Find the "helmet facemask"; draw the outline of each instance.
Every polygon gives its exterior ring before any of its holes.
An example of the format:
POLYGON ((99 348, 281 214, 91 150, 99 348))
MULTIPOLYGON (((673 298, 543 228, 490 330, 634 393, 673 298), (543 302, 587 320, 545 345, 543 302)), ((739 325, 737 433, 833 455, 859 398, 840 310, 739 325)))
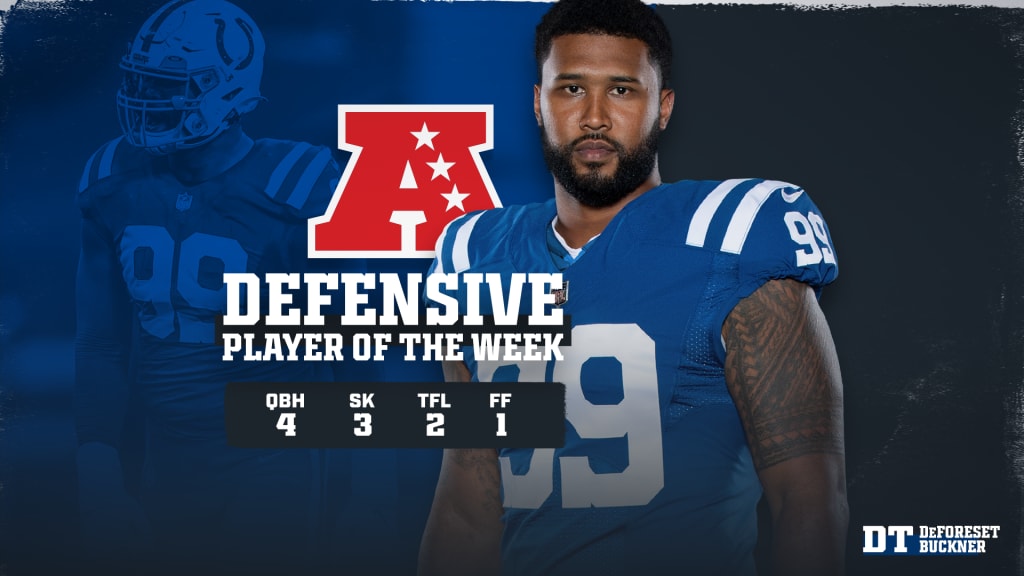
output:
POLYGON ((195 147, 206 143, 220 133, 227 124, 222 122, 212 128, 203 113, 203 98, 220 83, 215 70, 210 70, 177 76, 158 71, 130 71, 126 72, 123 84, 117 95, 117 103, 122 130, 132 144, 159 153, 168 153, 178 149, 195 147))
POLYGON ((130 143, 157 155, 205 145, 254 108, 262 98, 259 93, 259 84, 262 73, 263 39, 252 20, 236 7, 221 0, 198 0, 186 3, 172 2, 151 16, 120 63, 126 75, 116 97, 122 132, 130 143))

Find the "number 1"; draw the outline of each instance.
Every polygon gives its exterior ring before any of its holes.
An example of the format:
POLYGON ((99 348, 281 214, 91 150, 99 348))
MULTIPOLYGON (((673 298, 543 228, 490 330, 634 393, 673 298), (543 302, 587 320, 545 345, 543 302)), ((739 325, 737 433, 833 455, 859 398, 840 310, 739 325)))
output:
POLYGON ((506 413, 495 413, 498 421, 498 428, 496 434, 496 436, 504 437, 507 436, 506 425, 506 413))

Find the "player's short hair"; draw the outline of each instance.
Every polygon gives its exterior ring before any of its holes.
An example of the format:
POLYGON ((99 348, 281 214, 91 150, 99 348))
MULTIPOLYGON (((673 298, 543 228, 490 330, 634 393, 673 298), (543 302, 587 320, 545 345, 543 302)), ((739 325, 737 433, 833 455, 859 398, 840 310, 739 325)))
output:
POLYGON ((543 64, 550 52, 554 38, 572 34, 594 34, 615 36, 640 40, 646 44, 651 64, 661 73, 661 87, 668 87, 671 78, 672 50, 671 39, 667 28, 658 14, 640 0, 560 0, 543 16, 536 29, 535 50, 538 78, 540 83, 543 64))

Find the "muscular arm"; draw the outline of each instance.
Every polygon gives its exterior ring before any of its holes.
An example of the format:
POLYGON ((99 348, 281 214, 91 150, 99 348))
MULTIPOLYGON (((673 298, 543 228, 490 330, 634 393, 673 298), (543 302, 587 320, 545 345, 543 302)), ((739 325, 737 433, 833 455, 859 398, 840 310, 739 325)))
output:
POLYGON ((76 456, 79 504, 85 555, 93 562, 99 562, 97 570, 107 570, 110 562, 131 563, 145 557, 150 545, 148 523, 139 505, 125 490, 119 445, 124 426, 130 389, 129 358, 131 347, 131 311, 126 289, 120 275, 120 266, 111 244, 95 222, 86 217, 82 227, 82 245, 76 283, 77 329, 75 347, 75 417, 79 446, 76 456))
MULTIPOLYGON (((500 496, 500 475, 496 451, 492 449, 449 449, 444 452, 441 471, 432 507, 423 536, 419 557, 419 575, 477 575, 498 574, 500 570, 500 541, 502 532, 501 515, 503 511, 500 496)), ((470 379, 469 372, 463 362, 444 362, 445 380, 452 382, 464 382, 470 379)))
POLYGON ((792 280, 772 280, 735 306, 722 328, 727 350, 726 381, 737 407, 772 515, 773 529, 773 560, 776 575, 842 574, 848 515, 845 484, 842 395, 839 367, 829 329, 810 287, 792 280))
POLYGON ((76 428, 80 445, 96 443, 112 448, 118 446, 126 411, 129 392, 129 374, 128 370, 131 333, 130 307, 117 260, 112 247, 95 222, 84 218, 82 225, 82 244, 76 282, 75 400, 76 428))

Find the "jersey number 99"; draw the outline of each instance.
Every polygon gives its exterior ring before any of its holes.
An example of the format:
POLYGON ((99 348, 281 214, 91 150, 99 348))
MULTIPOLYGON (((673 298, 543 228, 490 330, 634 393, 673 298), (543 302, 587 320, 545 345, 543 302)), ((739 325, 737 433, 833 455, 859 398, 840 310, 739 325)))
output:
POLYGON ((807 250, 795 250, 797 266, 816 265, 823 261, 827 264, 836 264, 836 260, 827 235, 822 217, 814 212, 808 212, 806 216, 796 211, 785 213, 784 219, 792 240, 798 244, 805 246, 807 250))
MULTIPOLYGON (((636 324, 592 324, 573 327, 572 345, 564 351, 564 360, 555 363, 551 379, 566 385, 566 418, 585 443, 587 439, 627 438, 629 465, 619 473, 594 473, 587 456, 559 456, 561 479, 561 505, 565 508, 604 507, 646 505, 659 493, 664 485, 661 418, 656 375, 655 342, 636 324), (622 399, 616 404, 593 404, 585 398, 581 380, 583 366, 588 360, 599 357, 614 357, 621 367, 622 399)), ((500 457, 500 464, 505 508, 539 508, 553 492, 555 449, 533 449, 527 474, 513 474, 510 457, 500 457)), ((545 362, 520 362, 519 381, 545 381, 545 362)), ((489 382, 498 368, 506 364, 495 362, 479 362, 477 379, 489 382)))
POLYGON ((214 330, 210 315, 223 312, 226 300, 226 292, 222 283, 222 272, 244 272, 249 257, 237 240, 203 233, 193 233, 177 244, 165 227, 148 225, 126 226, 120 244, 120 253, 123 275, 132 299, 143 307, 139 315, 141 327, 151 335, 163 339, 173 334, 177 323, 180 342, 208 343, 213 341, 214 330), (204 270, 221 271, 210 275, 217 278, 217 282, 205 281, 204 270), (172 286, 176 289, 179 298, 174 300, 172 286))

